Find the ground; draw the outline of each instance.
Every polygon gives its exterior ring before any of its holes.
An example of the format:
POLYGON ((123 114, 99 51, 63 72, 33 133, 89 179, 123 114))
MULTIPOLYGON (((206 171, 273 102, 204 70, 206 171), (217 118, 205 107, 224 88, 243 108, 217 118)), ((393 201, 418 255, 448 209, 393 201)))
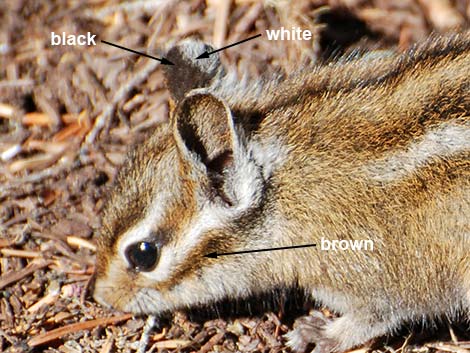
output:
MULTIPOLYGON (((157 56, 173 43, 187 36, 200 38, 218 48, 280 26, 308 29, 314 33, 313 39, 306 41, 269 41, 264 38, 253 40, 223 52, 222 59, 226 65, 255 78, 264 72, 277 69, 288 71, 304 62, 320 63, 358 48, 404 50, 433 31, 444 32, 459 26, 468 26, 470 7, 468 0, 414 0, 391 1, 378 0, 254 1, 250 0, 132 1, 95 0, 82 1, 66 0, 57 1, 3 0, 0 6, 0 352, 150 352, 154 351, 183 352, 278 352, 287 350, 282 336, 291 327, 294 314, 281 296, 264 310, 252 309, 249 303, 231 303, 232 315, 223 315, 214 310, 204 320, 197 314, 178 313, 153 325, 144 318, 134 318, 127 314, 106 311, 93 302, 86 290, 95 262, 94 231, 100 227, 100 213, 108 190, 129 146, 142 140, 156 124, 164 123, 168 114, 168 99, 159 62, 105 45, 102 39, 157 56), (92 33, 97 35, 95 46, 51 46, 51 33, 92 33)), ((406 329, 393 340, 384 339, 373 342, 378 351, 383 352, 399 349, 418 352, 463 352, 470 349, 470 335, 461 328, 444 324, 442 328, 424 337, 415 330, 410 334, 406 329)), ((297 303, 294 307, 307 312, 309 306, 297 303)))

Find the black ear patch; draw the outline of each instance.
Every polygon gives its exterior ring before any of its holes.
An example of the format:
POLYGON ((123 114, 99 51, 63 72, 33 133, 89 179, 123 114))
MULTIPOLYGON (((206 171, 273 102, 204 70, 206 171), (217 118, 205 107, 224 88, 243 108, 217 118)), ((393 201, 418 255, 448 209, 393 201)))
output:
POLYGON ((189 91, 196 88, 202 88, 210 86, 213 80, 218 74, 222 76, 223 70, 218 55, 211 55, 208 59, 196 60, 197 56, 206 51, 213 51, 212 47, 199 41, 191 40, 186 40, 169 50, 165 57, 176 65, 164 65, 163 69, 164 71, 166 83, 172 98, 176 103, 180 102, 189 91))

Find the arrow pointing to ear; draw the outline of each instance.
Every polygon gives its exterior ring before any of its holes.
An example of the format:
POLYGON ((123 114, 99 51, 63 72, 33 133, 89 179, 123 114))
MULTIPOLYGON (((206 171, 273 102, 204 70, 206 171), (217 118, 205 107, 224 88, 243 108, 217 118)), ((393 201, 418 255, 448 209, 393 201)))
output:
POLYGON ((158 58, 142 52, 136 51, 132 49, 127 48, 113 43, 103 40, 100 41, 111 46, 137 54, 142 56, 156 60, 161 62, 161 64, 166 65, 174 65, 174 63, 163 57, 162 58, 158 58))
POLYGON ((265 249, 247 250, 235 252, 223 253, 212 252, 205 255, 204 256, 204 257, 211 258, 217 258, 220 256, 226 256, 231 255, 242 254, 260 252, 274 251, 281 250, 285 250, 303 248, 312 247, 316 247, 317 244, 307 244, 303 245, 299 245, 282 247, 268 248, 265 249))
POLYGON ((209 58, 209 56, 213 54, 226 49, 243 43, 256 38, 262 36, 262 34, 258 34, 258 35, 253 36, 240 41, 227 46, 221 48, 210 52, 206 51, 197 57, 196 59, 200 59, 209 58))

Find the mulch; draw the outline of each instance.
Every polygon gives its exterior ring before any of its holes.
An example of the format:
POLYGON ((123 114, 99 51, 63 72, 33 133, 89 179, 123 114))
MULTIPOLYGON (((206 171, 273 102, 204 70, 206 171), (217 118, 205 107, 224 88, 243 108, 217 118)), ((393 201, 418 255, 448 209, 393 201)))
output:
MULTIPOLYGON (((102 39, 157 56, 161 55, 169 46, 186 37, 196 37, 218 48, 279 26, 308 28, 315 36, 309 41, 277 41, 255 40, 244 43, 242 48, 223 51, 222 60, 227 67, 255 78, 270 70, 291 70, 303 62, 322 63, 332 57, 353 51, 357 48, 403 50, 435 31, 442 32, 468 25, 470 6, 469 0, 352 0, 272 1, 237 0, 143 1, 89 0, 85 2, 71 0, 53 1, 6 0, 0 3, 0 352, 275 352, 288 351, 282 337, 292 325, 292 314, 284 300, 277 300, 266 310, 235 310, 229 315, 222 315, 215 309, 203 322, 192 313, 178 313, 155 323, 150 319, 133 317, 124 313, 106 311, 93 302, 86 290, 95 262, 94 230, 100 228, 100 212, 106 199, 106 190, 110 187, 130 145, 141 142, 156 125, 166 121, 169 109, 168 96, 159 62, 96 42, 96 46, 51 46, 50 33, 93 33, 102 39)), ((463 352, 470 349, 469 335, 458 328, 444 327, 441 333, 416 341, 416 334, 407 337, 407 331, 392 342, 386 340, 376 343, 378 351, 383 352, 399 349, 416 352, 463 352)), ((305 313, 310 308, 299 305, 305 313)))

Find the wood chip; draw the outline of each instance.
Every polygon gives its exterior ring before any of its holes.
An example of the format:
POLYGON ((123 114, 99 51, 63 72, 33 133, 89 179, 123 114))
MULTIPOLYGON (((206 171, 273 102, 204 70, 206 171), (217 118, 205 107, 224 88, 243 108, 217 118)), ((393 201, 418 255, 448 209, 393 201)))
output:
POLYGON ((431 21, 436 28, 442 31, 447 29, 456 28, 463 25, 465 21, 463 17, 453 5, 450 0, 419 0, 419 3, 426 9, 429 20, 431 21))
POLYGON ((174 339, 172 340, 168 340, 157 342, 153 344, 150 351, 152 351, 156 349, 172 349, 183 348, 190 345, 191 341, 190 340, 174 339))
POLYGON ((32 112, 24 115, 22 119, 22 123, 27 126, 33 126, 31 125, 42 126, 50 126, 53 124, 54 120, 49 116, 43 113, 37 112, 32 112))
POLYGON ((199 351, 201 353, 206 353, 214 349, 212 348, 223 339, 225 335, 225 332, 220 332, 211 337, 207 343, 203 345, 199 351))
POLYGON ((79 135, 79 133, 82 129, 82 126, 77 122, 75 122, 70 124, 62 129, 52 137, 52 141, 56 141, 59 142, 64 141, 72 137, 79 135))
POLYGON ((15 108, 11 105, 4 103, 0 103, 0 117, 10 119, 8 118, 12 118, 15 113, 15 108))
POLYGON ((49 288, 47 295, 43 297, 38 301, 27 309, 28 312, 33 313, 34 313, 40 310, 43 306, 48 305, 53 305, 53 304, 58 298, 60 294, 60 287, 56 284, 53 288, 49 288))
MULTIPOLYGON (((218 48, 272 29, 299 27, 315 34, 312 41, 271 41, 262 38, 222 51, 220 56, 228 72, 234 71, 255 81, 263 73, 269 76, 271 71, 288 72, 301 69, 303 61, 320 61, 327 57, 357 49, 387 49, 398 44, 400 49, 408 48, 431 33, 464 21, 467 28, 470 17, 469 0, 404 0, 400 1, 328 0, 206 0, 171 1, 165 0, 90 0, 85 8, 76 0, 23 2, 25 6, 12 5, 14 1, 0 1, 0 12, 6 10, 0 36, 1 68, 0 93, 0 229, 0 350, 6 352, 32 351, 77 352, 170 352, 280 352, 288 350, 282 337, 301 311, 304 297, 295 302, 296 311, 281 309, 277 319, 273 314, 250 316, 232 321, 217 319, 194 323, 186 316, 170 322, 165 320, 159 334, 151 330, 143 334, 143 320, 133 320, 89 332, 78 332, 100 322, 83 322, 104 317, 102 308, 87 296, 87 281, 91 281, 95 263, 95 247, 92 236, 93 230, 101 227, 100 214, 108 197, 108 190, 130 146, 141 141, 169 118, 172 109, 161 66, 158 62, 104 46, 51 47, 47 34, 53 26, 55 32, 103 34, 106 39, 130 48, 158 56, 182 38, 193 37, 218 48), (59 295, 50 288, 55 277, 61 290, 59 295), (53 257, 49 263, 36 264, 46 256, 53 257), (24 340, 29 340, 36 348, 24 348, 24 340), (361 38, 354 39, 356 31, 361 38)), ((433 342, 444 339, 443 346, 424 346, 425 342, 409 348, 407 341, 398 349, 404 338, 394 337, 393 350, 463 352, 470 349, 470 333, 458 328, 450 341, 448 329, 424 339, 433 342)), ((391 350, 380 343, 376 344, 379 351, 391 350)), ((248 302, 249 312, 258 302, 248 302)), ((364 353, 363 348, 352 353, 364 353)))
POLYGON ((75 316, 71 313, 67 312, 59 312, 58 314, 46 320, 47 323, 58 323, 75 316))
POLYGON ((214 27, 213 32, 213 44, 216 48, 220 48, 224 43, 226 36, 227 31, 228 21, 229 12, 231 4, 231 0, 220 0, 213 3, 217 6, 216 12, 217 11, 215 19, 214 27))
POLYGON ((78 118, 78 114, 68 113, 66 114, 61 115, 61 119, 63 123, 67 124, 71 124, 77 122, 78 118))
POLYGON ((55 142, 50 142, 42 140, 29 139, 24 143, 23 148, 26 150, 40 150, 46 152, 50 154, 62 154, 68 146, 68 144, 54 141, 55 142))
POLYGON ((56 154, 45 153, 41 153, 29 158, 27 158, 12 162, 8 166, 8 168, 11 173, 16 173, 28 169, 28 170, 39 169, 49 166, 55 162, 60 156, 56 154))
POLYGON ((0 159, 5 162, 6 162, 14 158, 15 156, 21 152, 22 148, 20 144, 15 144, 4 150, 0 155, 0 159))

